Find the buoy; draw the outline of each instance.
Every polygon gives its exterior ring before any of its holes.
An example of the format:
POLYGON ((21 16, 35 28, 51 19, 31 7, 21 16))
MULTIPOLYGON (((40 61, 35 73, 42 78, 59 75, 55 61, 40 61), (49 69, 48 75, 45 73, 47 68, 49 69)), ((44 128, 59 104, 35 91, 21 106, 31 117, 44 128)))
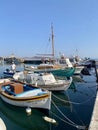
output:
POLYGON ((48 122, 53 123, 53 124, 56 123, 56 120, 46 116, 44 116, 43 119, 48 122))
POLYGON ((6 130, 6 127, 2 119, 0 117, 0 130, 6 130))
POLYGON ((26 113, 29 115, 31 115, 32 110, 30 109, 32 108, 28 107, 26 109, 26 113))

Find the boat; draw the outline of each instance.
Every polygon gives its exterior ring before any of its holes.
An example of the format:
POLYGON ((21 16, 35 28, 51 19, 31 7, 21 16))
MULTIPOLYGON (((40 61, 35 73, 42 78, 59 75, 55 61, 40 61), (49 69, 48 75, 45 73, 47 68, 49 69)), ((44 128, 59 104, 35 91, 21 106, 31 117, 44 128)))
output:
POLYGON ((69 60, 70 59, 66 58, 66 61, 68 64, 62 66, 62 65, 57 62, 57 58, 55 58, 54 42, 54 36, 53 27, 51 24, 51 34, 52 48, 52 53, 50 54, 40 54, 38 55, 43 55, 43 63, 36 66, 24 66, 24 70, 26 70, 36 72, 42 72, 40 73, 45 72, 50 72, 54 74, 52 75, 60 76, 64 76, 69 77, 73 75, 75 70, 75 68, 70 65, 72 64, 69 64, 69 60), (47 63, 45 62, 46 60, 46 58, 48 62, 47 63))
POLYGON ((15 73, 20 71, 13 71, 9 69, 6 69, 3 73, 4 78, 7 77, 8 79, 8 77, 12 78, 15 73))
POLYGON ((11 70, 7 69, 3 72, 4 77, 14 77, 12 76, 16 73, 11 70))
MULTIPOLYGON (((69 65, 63 65, 57 64, 47 63, 43 63, 37 66, 25 66, 24 70, 28 71, 32 71, 36 73, 39 73, 50 72, 55 76, 64 76, 69 77, 73 75, 75 71, 75 68, 69 65)), ((65 59, 68 60, 70 59, 65 59)))
POLYGON ((15 74, 14 74, 13 78, 16 80, 28 83, 34 85, 38 86, 37 87, 53 91, 63 91, 67 90, 70 86, 72 82, 72 77, 68 78, 65 77, 64 79, 59 79, 55 78, 55 76, 51 73, 45 73, 47 72, 41 73, 35 73, 23 71, 15 74))
POLYGON ((26 84, 18 81, 12 80, 10 82, 6 82, 5 84, 5 82, 0 84, 0 95, 1 99, 7 103, 11 104, 11 105, 23 107, 37 108, 41 108, 50 110, 51 106, 51 92, 47 91, 49 90, 44 90, 40 88, 36 87, 32 85, 26 84))
POLYGON ((75 69, 74 75, 78 75, 82 73, 81 72, 84 68, 84 66, 76 65, 74 65, 75 69))

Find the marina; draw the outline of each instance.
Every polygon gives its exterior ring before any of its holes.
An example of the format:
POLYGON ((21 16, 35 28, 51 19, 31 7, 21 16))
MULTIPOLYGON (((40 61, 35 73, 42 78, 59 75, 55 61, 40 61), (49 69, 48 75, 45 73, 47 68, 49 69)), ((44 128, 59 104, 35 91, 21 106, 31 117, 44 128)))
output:
POLYGON ((46 1, 46 0, 41 1, 37 0, 36 1, 32 0, 26 1, 28 0, 5 0, 0 1, 0 130, 98 130, 98 62, 98 40, 97 36, 98 32, 98 1, 86 0, 61 0, 63 1, 50 0, 46 1))
MULTIPOLYGON (((42 110, 33 108, 31 114, 29 115, 27 114, 26 109, 22 107, 18 107, 10 105, 6 103, 1 99, 0 100, 0 116, 4 122, 6 126, 7 130, 11 130, 12 129, 17 130, 15 129, 22 130, 29 130, 33 129, 36 130, 40 129, 47 130, 53 130, 57 129, 58 130, 60 129, 65 130, 63 129, 69 130, 73 130, 82 129, 87 130, 85 129, 93 130, 93 128, 94 128, 92 124, 96 124, 97 126, 97 121, 95 122, 93 119, 96 114, 92 114, 96 112, 95 111, 94 106, 96 106, 97 102, 95 104, 96 98, 96 94, 97 90, 96 79, 95 70, 96 69, 92 68, 88 71, 90 71, 90 75, 83 75, 82 78, 79 76, 73 75, 73 81, 71 85, 66 91, 60 92, 52 92, 51 108, 47 114, 47 111, 42 110)), ((2 77, 3 72, 6 68, 10 68, 10 65, 6 64, 2 64, 1 66, 0 64, 0 76, 2 77)), ((24 69, 24 64, 19 64, 21 65, 17 65, 17 70, 19 71, 23 71, 24 69)), ((96 127, 94 130, 97 130, 96 127)))

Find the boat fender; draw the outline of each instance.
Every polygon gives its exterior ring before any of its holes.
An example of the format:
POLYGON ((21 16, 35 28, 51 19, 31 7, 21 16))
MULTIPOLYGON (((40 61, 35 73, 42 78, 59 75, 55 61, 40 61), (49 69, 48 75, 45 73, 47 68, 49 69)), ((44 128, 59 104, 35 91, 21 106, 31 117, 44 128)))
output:
POLYGON ((31 115, 32 111, 30 107, 27 107, 26 109, 26 113, 29 115, 31 115))
POLYGON ((43 119, 48 122, 55 124, 56 122, 56 120, 46 116, 44 116, 43 119))

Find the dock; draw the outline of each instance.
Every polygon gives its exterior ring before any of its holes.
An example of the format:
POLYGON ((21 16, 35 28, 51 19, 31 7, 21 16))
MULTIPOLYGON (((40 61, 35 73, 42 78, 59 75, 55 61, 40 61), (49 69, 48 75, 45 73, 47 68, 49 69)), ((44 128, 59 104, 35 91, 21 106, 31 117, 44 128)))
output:
POLYGON ((95 102, 93 111, 90 123, 89 128, 88 130, 98 130, 98 90, 97 92, 95 102))

